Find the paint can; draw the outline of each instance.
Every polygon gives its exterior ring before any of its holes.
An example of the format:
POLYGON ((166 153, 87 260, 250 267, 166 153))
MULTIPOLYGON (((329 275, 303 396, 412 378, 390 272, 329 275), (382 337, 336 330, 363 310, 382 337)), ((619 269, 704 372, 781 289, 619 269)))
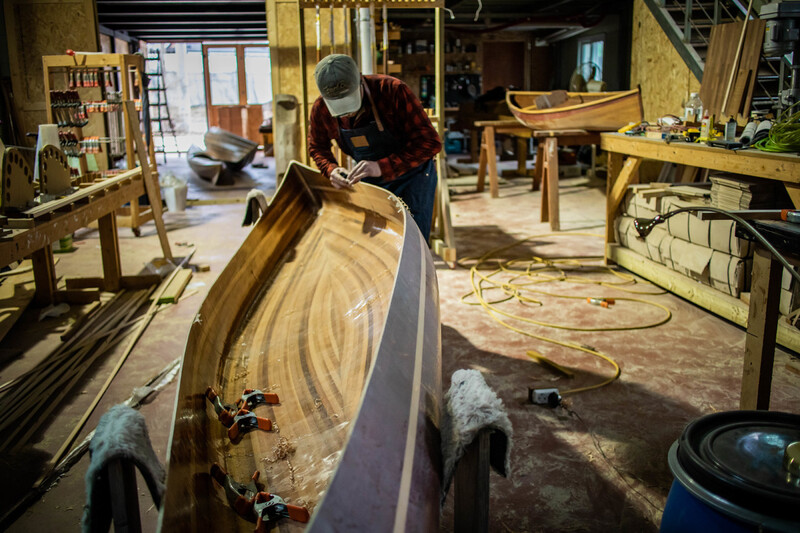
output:
POLYGON ((800 416, 787 413, 760 411, 732 411, 711 414, 691 422, 669 451, 669 466, 675 478, 668 497, 661 524, 661 533, 713 533, 717 532, 736 533, 768 531, 781 532, 800 532, 800 470, 798 452, 799 445, 791 446, 800 440, 800 416))

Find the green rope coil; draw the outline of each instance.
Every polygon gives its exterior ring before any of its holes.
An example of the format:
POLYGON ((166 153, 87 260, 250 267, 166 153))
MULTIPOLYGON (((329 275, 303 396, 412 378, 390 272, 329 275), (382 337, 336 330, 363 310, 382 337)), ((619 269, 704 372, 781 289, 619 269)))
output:
POLYGON ((799 102, 793 105, 781 114, 778 121, 771 128, 767 137, 755 143, 754 146, 758 149, 767 152, 796 152, 800 151, 800 111, 795 112, 789 116, 789 113, 799 102))

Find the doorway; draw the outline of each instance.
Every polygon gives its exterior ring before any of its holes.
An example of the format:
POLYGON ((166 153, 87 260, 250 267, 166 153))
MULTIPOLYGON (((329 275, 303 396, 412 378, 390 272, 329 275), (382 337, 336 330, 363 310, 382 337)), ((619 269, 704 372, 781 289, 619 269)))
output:
POLYGON ((259 127, 265 119, 265 105, 271 101, 271 84, 269 47, 265 45, 247 44, 203 44, 202 49, 205 77, 205 89, 208 124, 209 128, 215 126, 260 144, 261 138, 259 127))

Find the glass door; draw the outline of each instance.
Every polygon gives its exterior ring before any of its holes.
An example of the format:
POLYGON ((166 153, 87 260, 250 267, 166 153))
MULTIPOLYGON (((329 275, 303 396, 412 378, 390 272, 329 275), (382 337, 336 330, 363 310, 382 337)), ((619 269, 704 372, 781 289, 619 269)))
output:
POLYGON ((203 44, 203 53, 208 123, 209 127, 216 126, 260 144, 262 139, 258 128, 269 114, 268 105, 272 99, 269 48, 265 45, 245 45, 241 44, 211 45, 203 44))

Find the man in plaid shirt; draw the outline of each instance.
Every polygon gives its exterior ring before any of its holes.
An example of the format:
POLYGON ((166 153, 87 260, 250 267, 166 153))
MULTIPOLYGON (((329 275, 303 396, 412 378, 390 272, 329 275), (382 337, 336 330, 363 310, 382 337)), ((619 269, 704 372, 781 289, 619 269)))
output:
POLYGON ((321 95, 312 106, 308 136, 309 152, 317 166, 336 188, 352 187, 357 182, 362 181, 383 187, 397 195, 405 202, 424 237, 429 237, 437 179, 433 157, 441 150, 442 144, 420 102, 405 83, 393 77, 381 75, 361 75, 356 64, 348 55, 333 54, 326 57, 316 66, 315 79, 321 95), (342 151, 358 162, 349 174, 336 160, 331 150, 334 139, 342 151))

